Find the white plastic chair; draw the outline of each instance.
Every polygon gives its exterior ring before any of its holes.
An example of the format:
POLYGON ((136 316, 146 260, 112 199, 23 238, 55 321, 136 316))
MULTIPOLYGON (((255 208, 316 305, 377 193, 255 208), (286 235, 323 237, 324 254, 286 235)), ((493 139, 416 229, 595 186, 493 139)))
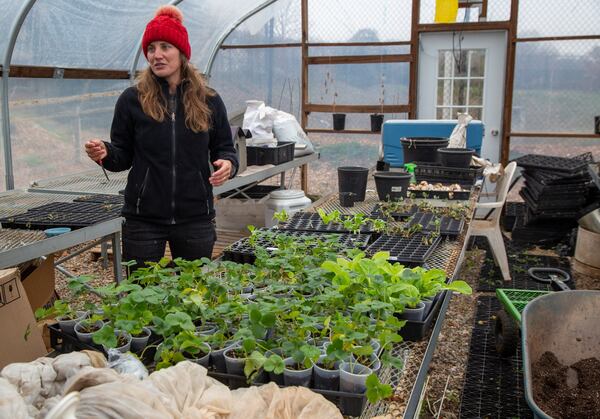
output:
POLYGON ((496 202, 478 202, 475 209, 482 209, 493 210, 485 219, 473 219, 470 224, 467 236, 467 240, 472 236, 485 236, 489 242, 493 255, 495 263, 500 267, 504 281, 509 281, 511 279, 507 256, 502 234, 500 227, 500 219, 503 207, 517 166, 516 162, 511 162, 505 167, 503 176, 498 180, 496 187, 496 202))

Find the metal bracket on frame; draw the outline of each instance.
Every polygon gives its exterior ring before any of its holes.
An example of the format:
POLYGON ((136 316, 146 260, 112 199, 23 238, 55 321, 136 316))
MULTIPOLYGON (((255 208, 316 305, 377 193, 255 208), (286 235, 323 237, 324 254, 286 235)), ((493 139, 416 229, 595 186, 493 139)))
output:
POLYGON ((63 79, 64 77, 64 71, 66 71, 62 68, 54 68, 53 75, 53 79, 63 79))

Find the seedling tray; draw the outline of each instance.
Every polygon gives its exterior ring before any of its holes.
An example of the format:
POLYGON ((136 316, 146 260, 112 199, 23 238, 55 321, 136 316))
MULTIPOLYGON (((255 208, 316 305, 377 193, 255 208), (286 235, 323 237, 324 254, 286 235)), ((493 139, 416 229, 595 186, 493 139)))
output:
MULTIPOLYGON (((264 248, 271 253, 276 249, 272 240, 264 238, 259 238, 256 242, 254 246, 250 245, 248 237, 239 240, 223 251, 223 259, 233 261, 239 263, 247 263, 252 264, 255 260, 255 248, 260 247, 264 248)), ((347 234, 337 234, 333 233, 325 234, 317 232, 285 231, 276 233, 299 238, 314 237, 322 239, 335 238, 346 248, 354 248, 365 249, 371 239, 370 235, 361 234, 357 235, 347 234)))
POLYGON ((587 162, 582 160, 555 156, 549 156, 534 154, 528 154, 515 159, 518 165, 526 169, 542 169, 572 174, 585 171, 587 166, 587 162))
MULTIPOLYGON (((365 393, 359 394, 340 391, 328 390, 314 388, 311 379, 311 385, 310 390, 316 393, 322 394, 326 398, 336 405, 344 416, 360 417, 366 405, 367 398, 365 393)), ((249 387, 245 376, 217 372, 209 369, 208 375, 233 389, 243 387, 249 387)), ((251 385, 260 385, 268 383, 269 380, 256 379, 251 385)), ((279 387, 287 387, 284 384, 279 387)), ((405 326, 402 331, 407 327, 405 326)))
POLYGON ((424 320, 420 321, 407 321, 405 325, 397 332, 402 336, 404 341, 419 341, 425 336, 431 327, 434 319, 437 318, 437 313, 439 312, 447 291, 443 291, 436 299, 430 311, 424 320))
POLYGON ((575 186, 583 184, 590 181, 589 173, 579 173, 572 175, 561 173, 545 171, 546 170, 526 170, 525 173, 529 175, 544 185, 551 186, 564 185, 575 186))
POLYGON ((110 213, 65 213, 57 212, 53 213, 28 211, 26 213, 0 219, 0 223, 5 227, 9 228, 32 229, 45 229, 55 227, 68 227, 75 229, 85 227, 97 223, 118 217, 118 214, 110 213))
POLYGON ((247 156, 247 165, 265 165, 269 164, 278 165, 293 160, 295 143, 293 142, 279 142, 276 147, 246 146, 247 156))
POLYGON ((535 197, 543 195, 579 195, 587 193, 588 186, 589 182, 576 183, 572 184, 544 185, 528 173, 524 173, 527 188, 531 190, 533 196, 535 197))
MULTIPOLYGON (((402 220, 408 218, 414 214, 418 211, 418 206, 413 204, 410 208, 404 211, 396 212, 390 212, 390 216, 396 220, 402 220)), ((376 204, 371 212, 370 216, 373 218, 382 218, 384 215, 381 209, 381 204, 376 204)))
POLYGON ((528 206, 535 212, 546 210, 568 210, 581 208, 586 201, 585 198, 576 200, 571 198, 569 199, 564 199, 560 197, 556 199, 547 198, 535 199, 531 194, 527 188, 524 188, 519 191, 520 196, 524 199, 528 206))
POLYGON ((446 236, 456 236, 461 233, 464 225, 464 219, 457 220, 451 217, 445 216, 438 217, 431 213, 417 212, 410 218, 405 226, 407 228, 420 223, 423 227, 423 231, 432 232, 436 230, 436 227, 434 223, 436 219, 440 219, 440 234, 446 236))
MULTIPOLYGON (((52 348, 61 353, 68 353, 76 351, 89 350, 100 352, 106 356, 107 355, 102 346, 94 343, 88 344, 80 341, 77 336, 64 333, 60 328, 59 323, 55 323, 47 326, 50 333, 50 343, 52 348)), ((145 351, 141 351, 136 355, 140 356, 143 352, 143 356, 141 359, 144 365, 148 365, 152 364, 156 350, 154 346, 145 351)), ((152 333, 146 346, 155 345, 162 341, 162 337, 153 333, 152 333)))
POLYGON ((414 233, 411 237, 407 238, 395 235, 382 235, 366 249, 366 253, 372 255, 380 251, 388 251, 390 254, 389 262, 398 262, 406 264, 413 264, 422 265, 435 249, 440 242, 441 237, 435 237, 431 244, 423 244, 423 238, 428 234, 418 233, 414 233))
POLYGON ((415 172, 415 176, 418 182, 422 181, 426 181, 430 183, 455 183, 472 186, 478 178, 482 176, 483 172, 483 168, 477 167, 462 168, 450 167, 433 164, 430 162, 416 162, 415 172))
POLYGON ((95 194, 91 194, 87 195, 80 196, 73 200, 73 202, 92 202, 104 204, 117 204, 124 205, 124 195, 95 194))
MULTIPOLYGON (((345 229, 343 225, 339 223, 334 223, 324 224, 321 219, 320 215, 317 213, 297 212, 286 222, 278 225, 278 229, 282 230, 307 231, 322 232, 349 233, 349 230, 345 229)), ((371 222, 361 225, 360 232, 362 234, 374 232, 371 222)))
POLYGON ((44 212, 51 213, 55 212, 68 213, 100 213, 104 214, 108 213, 115 214, 119 214, 122 208, 122 204, 105 204, 93 202, 53 202, 38 207, 32 208, 28 211, 33 212, 44 212))
POLYGON ((410 196, 415 198, 436 199, 461 200, 469 200, 472 190, 462 191, 451 191, 429 190, 417 190, 409 188, 408 192, 410 196))

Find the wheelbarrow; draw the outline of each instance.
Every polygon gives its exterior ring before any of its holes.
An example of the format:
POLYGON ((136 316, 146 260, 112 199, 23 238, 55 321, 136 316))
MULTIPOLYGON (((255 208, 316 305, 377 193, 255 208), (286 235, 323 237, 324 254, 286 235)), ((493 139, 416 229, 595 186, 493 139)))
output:
MULTIPOLYGON (((494 330, 496 351, 502 356, 507 357, 513 356, 516 352, 519 340, 519 329, 521 322, 521 314, 529 302, 541 296, 548 294, 551 291, 546 291, 498 288, 496 291, 497 298, 503 304, 503 310, 496 312, 496 317, 494 330)), ((570 289, 565 283, 571 279, 569 274, 563 270, 555 268, 545 268, 530 268, 528 271, 529 276, 538 282, 550 284, 553 290, 558 291, 565 291, 570 289)))
MULTIPOLYGON (((534 399, 532 385, 533 367, 543 354, 548 351, 553 353, 562 365, 569 366, 583 359, 594 357, 600 359, 600 309, 600 291, 582 290, 571 290, 566 292, 552 293, 539 297, 527 305, 523 312, 521 325, 522 337, 525 398, 535 417, 540 418, 551 419, 549 415, 541 409, 534 399)), ((571 380, 573 386, 577 384, 578 379, 575 371, 575 378, 567 381, 567 386, 571 380)))

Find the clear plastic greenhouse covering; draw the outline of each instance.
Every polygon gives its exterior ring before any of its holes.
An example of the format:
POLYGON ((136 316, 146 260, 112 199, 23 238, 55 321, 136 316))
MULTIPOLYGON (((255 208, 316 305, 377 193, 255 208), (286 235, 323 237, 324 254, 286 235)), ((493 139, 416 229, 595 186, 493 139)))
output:
MULTIPOLYGON (((118 96, 130 83, 126 80, 27 79, 9 78, 8 90, 11 130, 12 161, 15 187, 27 187, 33 180, 75 173, 97 167, 84 156, 83 143, 90 138, 108 139, 114 104, 118 96)), ((11 65, 120 70, 130 70, 146 24, 159 6, 168 2, 164 0, 93 1, 89 0, 36 0, 22 25, 12 54, 11 65)), ((192 62, 203 71, 218 40, 231 29, 239 19, 267 1, 249 0, 242 2, 235 0, 203 1, 198 0, 183 0, 177 5, 183 12, 192 47, 192 62)), ((12 26, 27 0, 0 0, 0 27, 3 32, 0 38, 0 58, 6 54, 12 26)), ((6 190, 5 179, 4 148, 0 146, 0 190, 6 190)), ((145 68, 146 62, 142 54, 137 68, 145 68)))
MULTIPOLYGON (((16 65, 30 65, 55 67, 130 70, 136 49, 146 24, 159 6, 168 2, 164 0, 76 0, 36 0, 19 33, 11 64, 16 65)), ((235 21, 265 1, 253 0, 183 0, 177 5, 184 13, 184 23, 188 30, 192 47, 192 60, 201 70, 206 63, 211 50, 222 33, 235 21)), ((25 1, 21 0, 0 0, 0 25, 4 34, 0 39, 0 55, 4 56, 8 40, 9 29, 25 1)))

